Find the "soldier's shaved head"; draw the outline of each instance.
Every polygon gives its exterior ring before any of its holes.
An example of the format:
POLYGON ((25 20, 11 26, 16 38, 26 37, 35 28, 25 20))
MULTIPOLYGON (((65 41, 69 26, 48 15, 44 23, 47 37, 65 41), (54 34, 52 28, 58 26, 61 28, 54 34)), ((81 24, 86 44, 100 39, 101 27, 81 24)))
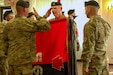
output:
POLYGON ((27 16, 28 14, 29 2, 28 1, 20 0, 18 2, 17 0, 16 6, 17 14, 20 15, 27 16))
POLYGON ((16 10, 19 11, 23 10, 23 7, 19 6, 16 6, 16 10))

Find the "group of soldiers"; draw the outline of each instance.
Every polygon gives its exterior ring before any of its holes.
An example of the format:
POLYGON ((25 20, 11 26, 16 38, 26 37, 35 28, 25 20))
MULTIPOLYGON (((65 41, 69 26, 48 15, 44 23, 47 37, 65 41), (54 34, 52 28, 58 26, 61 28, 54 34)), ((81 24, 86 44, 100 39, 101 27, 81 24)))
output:
MULTIPOLYGON (((29 13, 29 16, 28 14, 29 2, 23 0, 19 0, 16 4, 16 9, 17 13, 13 19, 11 16, 14 16, 10 10, 11 13, 9 14, 8 12, 5 16, 4 14, 4 19, 8 21, 6 22, 1 22, 0 25, 0 75, 33 75, 33 67, 32 62, 36 61, 35 33, 38 32, 44 32, 50 30, 51 28, 49 21, 47 19, 50 15, 51 13, 56 17, 51 20, 56 20, 61 18, 65 18, 67 19, 67 23, 71 18, 72 20, 76 17, 75 10, 69 10, 68 13, 69 16, 67 18, 62 12, 62 4, 59 2, 52 2, 51 4, 51 8, 49 9, 48 10, 43 17, 39 16, 39 15, 34 8, 34 13, 29 13), (28 18, 32 16, 33 14, 35 17, 35 19, 28 18), (7 16, 11 18, 11 20, 7 20, 6 17, 7 16)), ((110 34, 110 30, 111 28, 109 24, 103 19, 98 15, 98 11, 100 7, 98 3, 96 1, 93 0, 85 2, 85 10, 87 18, 91 19, 85 24, 84 29, 84 33, 83 50, 82 54, 81 59, 83 63, 83 75, 109 75, 108 70, 109 66, 108 66, 106 50, 105 47, 106 47, 106 43, 110 34)), ((73 21, 73 26, 75 42, 75 50, 79 50, 78 32, 77 25, 75 21, 73 21)), ((47 73, 50 75, 70 75, 68 72, 68 67, 67 63, 69 62, 65 62, 64 70, 57 73, 53 72, 47 73)), ((67 39, 66 45, 69 44, 67 39)), ((51 69, 51 67, 47 68, 50 69, 51 69)), ((48 72, 46 71, 44 70, 44 72, 48 72)))

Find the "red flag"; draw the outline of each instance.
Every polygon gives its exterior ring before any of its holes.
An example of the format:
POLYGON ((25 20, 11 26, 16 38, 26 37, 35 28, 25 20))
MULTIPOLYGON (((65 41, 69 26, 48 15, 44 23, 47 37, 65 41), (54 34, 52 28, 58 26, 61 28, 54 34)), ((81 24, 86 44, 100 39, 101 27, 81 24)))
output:
POLYGON ((55 57, 52 61, 52 68, 56 69, 60 71, 62 70, 60 69, 64 67, 63 64, 63 63, 62 59, 59 55, 55 57))
POLYGON ((45 32, 37 32, 36 35, 36 46, 37 58, 37 62, 33 63, 34 64, 51 64, 58 69, 61 69, 63 67, 62 63, 67 62, 67 56, 66 41, 66 17, 65 19, 55 20, 50 21, 51 29, 49 31, 45 32))
POLYGON ((60 0, 57 1, 60 2, 60 0))

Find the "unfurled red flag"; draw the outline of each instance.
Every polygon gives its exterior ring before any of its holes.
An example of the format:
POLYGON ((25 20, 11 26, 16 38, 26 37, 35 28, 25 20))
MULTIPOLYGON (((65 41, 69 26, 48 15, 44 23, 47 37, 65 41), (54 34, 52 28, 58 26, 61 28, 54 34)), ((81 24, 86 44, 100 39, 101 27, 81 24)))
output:
POLYGON ((49 31, 43 32, 37 32, 36 35, 36 50, 37 56, 36 54, 37 58, 37 62, 32 63, 35 64, 42 65, 45 64, 52 64, 52 68, 59 70, 61 70, 62 67, 63 69, 63 63, 66 62, 67 62, 67 56, 66 41, 66 25, 67 21, 66 23, 66 18, 62 18, 64 19, 55 20, 51 20, 50 22, 51 28, 49 31))

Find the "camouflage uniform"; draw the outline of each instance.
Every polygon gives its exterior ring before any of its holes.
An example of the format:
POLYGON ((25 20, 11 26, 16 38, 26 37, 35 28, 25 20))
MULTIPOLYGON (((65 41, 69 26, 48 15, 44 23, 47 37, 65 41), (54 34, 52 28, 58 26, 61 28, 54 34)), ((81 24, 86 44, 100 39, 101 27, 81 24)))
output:
POLYGON ((49 22, 45 19, 41 17, 37 17, 37 20, 38 18, 39 22, 37 22, 29 18, 29 19, 25 17, 20 15, 16 15, 14 19, 8 23, 7 24, 4 29, 3 36, 4 37, 2 43, 3 44, 2 49, 6 51, 8 64, 9 64, 9 75, 32 75, 32 64, 30 63, 35 62, 36 55, 35 52, 36 48, 35 50, 35 32, 39 31, 41 32, 49 30, 50 28, 49 22))
POLYGON ((7 75, 6 62, 6 58, 5 51, 4 51, 1 49, 2 47, 2 43, 1 45, 3 38, 3 31, 5 24, 6 23, 1 22, 0 25, 0 75, 7 75))
POLYGON ((88 73, 84 72, 83 71, 83 75, 109 75, 108 70, 107 54, 106 53, 107 50, 105 49, 107 40, 108 40, 108 36, 110 35, 110 30, 111 28, 109 24, 99 16, 94 16, 92 17, 91 17, 89 21, 86 24, 84 28, 84 36, 83 49, 82 56, 81 58, 83 62, 83 68, 89 67, 87 68, 89 68, 89 72, 88 73))

